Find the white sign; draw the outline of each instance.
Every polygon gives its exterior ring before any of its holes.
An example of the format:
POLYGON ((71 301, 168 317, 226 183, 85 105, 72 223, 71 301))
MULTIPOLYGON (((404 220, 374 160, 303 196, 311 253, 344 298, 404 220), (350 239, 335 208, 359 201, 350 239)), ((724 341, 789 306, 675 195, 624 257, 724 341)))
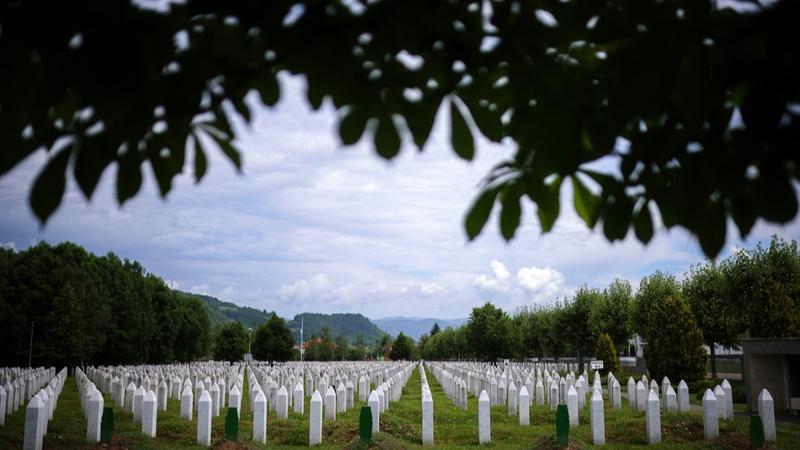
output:
POLYGON ((593 370, 603 369, 603 361, 601 360, 592 360, 590 363, 590 369, 593 370))

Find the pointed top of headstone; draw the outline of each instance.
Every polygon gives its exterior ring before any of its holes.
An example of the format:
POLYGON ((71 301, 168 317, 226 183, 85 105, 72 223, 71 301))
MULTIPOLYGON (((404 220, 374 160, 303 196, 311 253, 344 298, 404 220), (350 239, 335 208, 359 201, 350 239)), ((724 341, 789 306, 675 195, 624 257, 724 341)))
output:
POLYGON ((482 390, 479 397, 479 402, 489 402, 489 397, 486 391, 484 390, 482 390))
POLYGON ((368 402, 370 402, 379 401, 379 397, 377 392, 376 390, 372 390, 369 396, 368 402))
POLYGON ((703 397, 703 400, 712 400, 716 401, 716 398, 714 394, 711 390, 712 389, 706 389, 706 391, 703 397))
POLYGON ((723 379, 721 386, 723 389, 727 388, 731 388, 731 386, 728 380, 727 379, 723 379))

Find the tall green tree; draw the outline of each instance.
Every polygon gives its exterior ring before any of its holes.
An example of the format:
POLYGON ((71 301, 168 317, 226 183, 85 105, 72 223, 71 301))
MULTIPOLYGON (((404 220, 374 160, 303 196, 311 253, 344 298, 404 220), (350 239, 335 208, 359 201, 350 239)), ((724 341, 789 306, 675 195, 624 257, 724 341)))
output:
POLYGON ((628 341, 634 333, 632 317, 633 309, 633 296, 630 284, 627 280, 615 279, 607 288, 603 290, 602 295, 590 310, 589 322, 593 333, 597 336, 606 332, 611 338, 616 348, 619 349, 627 347, 628 341))
POLYGON ((287 361, 292 359, 294 347, 294 342, 291 331, 286 325, 284 319, 280 318, 277 314, 273 313, 269 320, 257 328, 252 345, 252 353, 254 359, 264 361, 287 361))
POLYGON ((214 349, 214 357, 216 360, 234 362, 242 360, 248 348, 248 334, 243 325, 237 321, 232 321, 223 325, 216 337, 214 349))
POLYGON ((559 322, 558 335, 561 339, 565 340, 572 351, 577 355, 579 362, 579 370, 583 370, 584 357, 593 353, 597 337, 589 322, 593 310, 603 301, 603 296, 601 291, 582 286, 575 294, 572 300, 565 305, 562 318, 559 322))
POLYGON ((432 336, 436 335, 440 330, 440 328, 438 322, 435 322, 430 331, 429 335, 432 336))
POLYGON ((674 276, 661 271, 656 271, 654 274, 644 277, 641 281, 635 297, 633 314, 634 328, 639 335, 645 339, 651 330, 658 327, 658 322, 654 323, 650 321, 653 316, 648 313, 653 307, 662 302, 669 297, 678 298, 682 296, 680 286, 674 276))
POLYGON ((469 344, 476 356, 480 359, 493 362, 502 357, 510 356, 507 345, 509 340, 509 319, 506 313, 501 309, 496 307, 488 301, 481 307, 473 308, 466 326, 469 344))
POLYGON ((648 327, 645 332, 645 354, 648 369, 653 379, 660 379, 666 375, 673 383, 683 379, 688 382, 705 378, 707 357, 703 345, 703 336, 687 303, 679 294, 675 296, 669 295, 653 302, 646 311, 648 327))
POLYGON ((716 344, 731 346, 737 345, 746 325, 744 312, 739 307, 739 302, 733 300, 732 296, 737 294, 731 292, 726 282, 725 276, 720 267, 714 262, 706 262, 705 264, 693 266, 682 284, 682 294, 689 304, 699 327, 702 331, 705 343, 710 349, 711 372, 714 379, 717 375, 716 360, 716 344))
POLYGON ((415 345, 412 339, 406 335, 401 331, 393 343, 391 351, 389 355, 392 360, 411 360, 415 359, 415 345))

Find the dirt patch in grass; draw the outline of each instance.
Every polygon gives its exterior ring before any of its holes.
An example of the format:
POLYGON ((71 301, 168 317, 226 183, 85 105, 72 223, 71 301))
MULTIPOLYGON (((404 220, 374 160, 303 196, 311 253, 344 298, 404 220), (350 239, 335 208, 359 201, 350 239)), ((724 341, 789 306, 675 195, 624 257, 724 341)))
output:
POLYGON ((704 425, 700 416, 687 414, 682 414, 678 415, 672 415, 666 416, 667 420, 664 421, 662 429, 662 440, 670 442, 676 442, 699 441, 704 439, 704 425))
POLYGON ((721 436, 717 441, 719 444, 718 448, 734 450, 740 450, 751 449, 751 442, 748 436, 739 432, 732 432, 721 436))
MULTIPOLYGON (((533 448, 543 450, 561 450, 556 439, 551 436, 542 436, 535 441, 533 448)), ((565 447, 569 450, 577 450, 585 448, 581 443, 571 438, 568 441, 568 447, 565 447)))

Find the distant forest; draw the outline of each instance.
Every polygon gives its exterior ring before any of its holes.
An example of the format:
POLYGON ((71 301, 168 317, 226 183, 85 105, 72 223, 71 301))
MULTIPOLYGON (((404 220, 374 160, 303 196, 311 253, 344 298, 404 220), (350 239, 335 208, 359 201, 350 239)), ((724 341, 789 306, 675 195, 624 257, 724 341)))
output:
POLYGON ((80 246, 69 242, 52 246, 43 242, 21 252, 0 248, 0 317, 4 318, 0 331, 0 366, 27 366, 32 331, 32 365, 124 364, 190 361, 209 354, 212 326, 201 299, 172 290, 158 277, 147 272, 138 262, 120 258, 112 253, 102 256, 93 255, 80 246))

